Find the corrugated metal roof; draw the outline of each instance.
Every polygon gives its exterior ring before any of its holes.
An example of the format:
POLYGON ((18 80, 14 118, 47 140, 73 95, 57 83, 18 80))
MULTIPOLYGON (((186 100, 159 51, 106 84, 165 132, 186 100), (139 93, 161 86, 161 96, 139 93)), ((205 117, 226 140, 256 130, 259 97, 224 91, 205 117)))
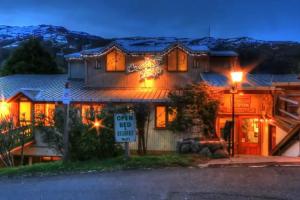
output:
MULTIPOLYGON (((300 84, 300 81, 297 74, 281 74, 283 75, 275 74, 251 74, 247 73, 242 84, 242 87, 246 88, 257 87, 269 87, 274 86, 274 85, 279 83, 283 84, 292 83, 300 84)), ((204 81, 213 86, 220 87, 229 87, 230 85, 230 81, 226 75, 214 73, 201 73, 201 80, 204 81)))
POLYGON ((239 56, 237 55, 239 54, 234 51, 211 51, 209 52, 211 56, 224 57, 230 57, 239 56))
MULTIPOLYGON (((57 102, 61 101, 62 97, 63 89, 65 84, 68 80, 67 75, 11 75, 13 76, 0 77, 0 91, 5 99, 9 99, 13 97, 18 93, 22 93, 34 101, 50 101, 57 102)), ((72 101, 77 102, 138 102, 142 101, 149 102, 163 102, 167 100, 168 96, 169 90, 163 89, 150 89, 146 88, 136 89, 91 89, 84 87, 84 82, 80 80, 69 80, 70 84, 71 93, 71 97, 72 101)))
POLYGON ((173 39, 168 41, 163 41, 147 39, 142 39, 130 40, 124 39, 122 40, 117 40, 104 47, 102 47, 91 49, 85 50, 77 53, 69 54, 64 57, 67 59, 73 59, 82 58, 83 56, 100 55, 105 53, 110 49, 114 47, 116 47, 129 54, 142 54, 147 53, 162 54, 177 46, 179 46, 186 50, 187 52, 192 53, 207 53, 209 52, 209 48, 207 46, 203 45, 192 45, 187 43, 179 42, 173 39))

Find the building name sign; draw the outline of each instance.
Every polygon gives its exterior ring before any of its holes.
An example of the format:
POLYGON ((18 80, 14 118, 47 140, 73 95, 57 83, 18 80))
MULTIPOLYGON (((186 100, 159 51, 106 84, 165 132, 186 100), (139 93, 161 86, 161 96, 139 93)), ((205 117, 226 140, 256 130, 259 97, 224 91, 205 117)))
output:
POLYGON ((114 120, 115 138, 116 142, 132 142, 136 141, 136 119, 134 113, 124 113, 120 114, 115 114, 114 116, 114 120))
MULTIPOLYGON (((245 114, 255 114, 257 111, 258 110, 254 107, 252 107, 256 105, 252 105, 251 96, 252 95, 246 95, 240 96, 236 95, 235 98, 235 105, 234 103, 235 111, 236 113, 245 114)), ((222 103, 220 107, 220 112, 223 113, 231 113, 232 111, 232 105, 231 98, 228 96, 229 97, 224 100, 226 101, 222 103)))
POLYGON ((150 78, 158 78, 163 72, 163 70, 161 66, 162 58, 161 56, 156 56, 152 58, 150 57, 145 57, 145 61, 140 64, 130 64, 127 69, 128 73, 137 72, 140 74, 140 80, 144 80, 150 78))

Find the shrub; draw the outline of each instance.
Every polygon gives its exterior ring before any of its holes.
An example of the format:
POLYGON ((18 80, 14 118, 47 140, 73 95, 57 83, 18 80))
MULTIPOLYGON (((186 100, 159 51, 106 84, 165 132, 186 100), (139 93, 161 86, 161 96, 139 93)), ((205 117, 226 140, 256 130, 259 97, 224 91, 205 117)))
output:
MULTIPOLYGON (((80 160, 80 161, 93 159, 97 158, 101 159, 115 156, 120 154, 122 150, 120 145, 116 144, 114 136, 113 125, 113 115, 108 109, 104 109, 101 113, 97 115, 92 115, 95 116, 94 121, 90 120, 88 124, 83 124, 81 116, 78 108, 72 107, 70 108, 69 131, 69 148, 70 158, 73 160, 80 160), (95 120, 101 121, 106 126, 103 126, 98 129, 92 125, 95 120)), ((45 131, 46 135, 45 139, 56 147, 62 150, 63 146, 64 117, 64 111, 63 107, 58 107, 55 112, 54 121, 54 126, 46 128, 45 131)))

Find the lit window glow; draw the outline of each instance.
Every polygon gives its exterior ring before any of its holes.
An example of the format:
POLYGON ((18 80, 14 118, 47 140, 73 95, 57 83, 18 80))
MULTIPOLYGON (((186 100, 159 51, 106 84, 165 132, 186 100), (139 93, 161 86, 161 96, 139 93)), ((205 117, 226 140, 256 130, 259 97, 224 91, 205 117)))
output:
POLYGON ((243 72, 239 72, 235 71, 230 73, 232 82, 234 83, 238 83, 242 82, 243 78, 243 72))
POLYGON ((3 100, 0 102, 0 116, 1 118, 5 117, 9 115, 9 104, 3 100))

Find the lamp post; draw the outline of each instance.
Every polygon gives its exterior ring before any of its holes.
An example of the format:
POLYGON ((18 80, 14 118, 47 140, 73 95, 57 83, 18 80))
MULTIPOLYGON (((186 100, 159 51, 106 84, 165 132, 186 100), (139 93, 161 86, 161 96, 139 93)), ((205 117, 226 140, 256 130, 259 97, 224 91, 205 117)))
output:
MULTIPOLYGON (((232 158, 234 155, 234 141, 235 135, 234 137, 235 129, 234 131, 235 125, 235 106, 234 108, 235 94, 237 93, 237 89, 238 83, 241 83, 243 79, 243 72, 237 71, 233 71, 230 73, 231 77, 231 81, 232 83, 230 92, 232 95, 232 134, 231 141, 232 139, 231 145, 232 143, 232 158)), ((229 144, 230 146, 230 142, 229 140, 229 144)))

